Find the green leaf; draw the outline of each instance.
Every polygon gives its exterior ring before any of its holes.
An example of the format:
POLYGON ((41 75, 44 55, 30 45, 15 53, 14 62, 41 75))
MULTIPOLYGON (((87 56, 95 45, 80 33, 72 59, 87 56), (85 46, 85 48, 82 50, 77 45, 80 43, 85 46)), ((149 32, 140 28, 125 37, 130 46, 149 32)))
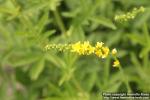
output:
POLYGON ((56 67, 61 68, 65 68, 66 66, 64 62, 63 63, 63 59, 62 61, 58 56, 51 54, 46 53, 48 54, 45 55, 46 59, 47 60, 54 64, 56 67))
POLYGON ((45 63, 45 59, 43 58, 42 58, 38 61, 40 62, 38 62, 33 66, 31 67, 33 68, 31 68, 29 73, 32 80, 37 80, 37 79, 43 70, 44 68, 45 63))
POLYGON ((145 38, 140 35, 142 34, 133 34, 131 33, 127 35, 131 40, 133 43, 142 45, 143 46, 147 45, 144 43, 146 42, 145 38))
POLYGON ((66 68, 65 71, 63 75, 62 76, 62 77, 59 82, 59 86, 60 86, 65 82, 70 80, 73 75, 73 74, 75 70, 75 68, 71 68, 67 70, 66 68), (69 71, 68 72, 68 70, 69 70, 69 71))
POLYGON ((85 90, 89 92, 91 91, 95 84, 96 79, 97 77, 96 78, 97 74, 94 72, 95 73, 90 73, 89 77, 86 79, 85 77, 84 82, 82 82, 84 85, 85 90))
POLYGON ((150 12, 149 14, 150 10, 150 9, 146 9, 146 12, 141 15, 136 21, 135 19, 134 26, 140 28, 138 27, 142 27, 140 26, 143 25, 150 17, 150 12))
POLYGON ((95 23, 99 23, 97 24, 105 26, 114 30, 117 29, 116 27, 112 22, 112 21, 106 18, 102 17, 93 17, 89 19, 91 20, 91 21, 95 23))
POLYGON ((20 66, 21 67, 25 65, 30 64, 35 62, 40 58, 38 57, 37 57, 33 56, 35 57, 28 55, 30 56, 24 57, 23 56, 20 60, 19 58, 18 61, 12 62, 12 65, 15 67, 19 67, 20 66))
POLYGON ((50 10, 55 11, 57 6, 59 6, 61 1, 62 0, 50 0, 49 4, 50 10))
POLYGON ((39 21, 36 26, 35 28, 40 34, 42 32, 45 27, 45 25, 49 23, 50 21, 48 18, 48 13, 45 13, 39 20, 39 21))
POLYGON ((139 56, 142 58, 147 55, 149 55, 150 49, 150 47, 146 47, 141 50, 143 51, 141 51, 139 56))
POLYGON ((121 86, 121 82, 116 82, 118 83, 113 83, 115 84, 111 85, 111 87, 107 88, 107 91, 112 92, 116 92, 119 88, 121 86))
POLYGON ((57 30, 50 30, 48 31, 43 34, 43 38, 45 39, 53 35, 56 31, 57 30))
POLYGON ((63 94, 63 92, 62 94, 59 88, 58 88, 56 84, 50 83, 48 85, 49 90, 53 91, 55 93, 60 96, 63 94))

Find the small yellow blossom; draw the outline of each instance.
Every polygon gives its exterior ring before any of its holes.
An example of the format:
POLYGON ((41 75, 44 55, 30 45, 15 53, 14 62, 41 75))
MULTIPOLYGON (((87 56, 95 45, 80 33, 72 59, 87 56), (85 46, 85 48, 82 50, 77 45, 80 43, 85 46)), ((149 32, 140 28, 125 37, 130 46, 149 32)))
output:
POLYGON ((95 54, 99 57, 102 57, 102 51, 100 50, 95 50, 95 54))
POLYGON ((117 53, 117 51, 115 47, 112 51, 112 55, 116 55, 117 53))
POLYGON ((107 47, 102 47, 102 58, 106 58, 108 56, 109 52, 109 48, 107 47))
POLYGON ((75 52, 80 53, 81 46, 81 42, 80 41, 76 43, 71 45, 72 49, 71 52, 75 52))
POLYGON ((86 41, 82 43, 81 42, 77 42, 77 43, 71 45, 72 48, 71 49, 72 52, 75 52, 79 54, 80 55, 89 55, 93 53, 94 53, 95 49, 95 47, 92 47, 89 42, 90 41, 86 41))
POLYGON ((113 63, 113 67, 119 67, 120 63, 119 60, 115 60, 113 63))
POLYGON ((86 54, 90 46, 89 41, 85 41, 81 46, 81 50, 83 55, 86 54))
POLYGON ((97 42, 96 44, 96 48, 101 48, 102 47, 104 43, 102 42, 97 42))
POLYGON ((95 49, 95 47, 89 46, 88 49, 88 54, 87 52, 88 55, 94 53, 95 49))

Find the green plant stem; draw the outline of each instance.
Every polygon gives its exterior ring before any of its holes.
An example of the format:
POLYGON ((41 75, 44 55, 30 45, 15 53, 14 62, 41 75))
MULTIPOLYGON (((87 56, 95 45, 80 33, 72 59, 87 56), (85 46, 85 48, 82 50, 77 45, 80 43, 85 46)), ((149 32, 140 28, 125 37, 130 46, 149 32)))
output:
POLYGON ((76 79, 73 77, 73 83, 76 87, 78 90, 78 91, 83 92, 83 90, 76 79))
POLYGON ((110 70, 109 67, 110 58, 109 57, 106 61, 104 69, 104 82, 107 83, 108 83, 109 77, 109 73, 110 75, 109 70, 110 70))
POLYGON ((66 31, 64 24, 57 10, 57 9, 54 11, 53 11, 56 21, 62 33, 65 33, 66 31))
POLYGON ((123 80, 127 88, 128 92, 128 93, 132 92, 132 91, 129 85, 129 81, 128 81, 127 77, 126 77, 121 65, 120 64, 119 69, 121 73, 124 78, 124 80, 123 80))

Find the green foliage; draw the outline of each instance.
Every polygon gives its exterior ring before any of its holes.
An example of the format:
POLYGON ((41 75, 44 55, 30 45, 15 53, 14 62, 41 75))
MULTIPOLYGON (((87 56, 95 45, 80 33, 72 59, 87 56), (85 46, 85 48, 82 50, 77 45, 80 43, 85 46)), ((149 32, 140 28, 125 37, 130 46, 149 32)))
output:
POLYGON ((150 69, 150 27, 149 23, 150 23, 150 0, 76 0, 0 0, 0 100, 8 100, 40 100, 38 99, 47 100, 101 100, 101 92, 127 92, 130 88, 132 92, 146 91, 150 91, 150 79, 149 75, 150 69), (70 43, 80 41, 84 41, 87 40, 94 44, 98 41, 104 41, 110 48, 116 47, 118 50, 118 56, 121 62, 122 67, 122 71, 112 67, 112 61, 110 57, 104 61, 93 56, 79 56, 73 53, 65 52, 58 52, 54 50, 46 52, 44 50, 45 45, 52 43, 70 43), (130 21, 120 23, 114 22, 114 17, 116 14, 131 10, 135 7, 139 8, 141 6, 146 8, 145 12, 137 16, 137 17, 130 21))

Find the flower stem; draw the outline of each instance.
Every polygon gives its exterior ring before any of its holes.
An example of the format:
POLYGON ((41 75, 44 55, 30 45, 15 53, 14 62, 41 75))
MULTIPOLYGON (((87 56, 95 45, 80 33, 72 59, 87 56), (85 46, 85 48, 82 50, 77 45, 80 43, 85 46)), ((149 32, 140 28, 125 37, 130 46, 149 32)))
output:
POLYGON ((129 85, 129 81, 128 81, 127 77, 126 77, 121 65, 120 64, 119 69, 121 73, 124 78, 124 80, 123 80, 127 88, 128 92, 128 93, 132 92, 132 91, 129 85))

